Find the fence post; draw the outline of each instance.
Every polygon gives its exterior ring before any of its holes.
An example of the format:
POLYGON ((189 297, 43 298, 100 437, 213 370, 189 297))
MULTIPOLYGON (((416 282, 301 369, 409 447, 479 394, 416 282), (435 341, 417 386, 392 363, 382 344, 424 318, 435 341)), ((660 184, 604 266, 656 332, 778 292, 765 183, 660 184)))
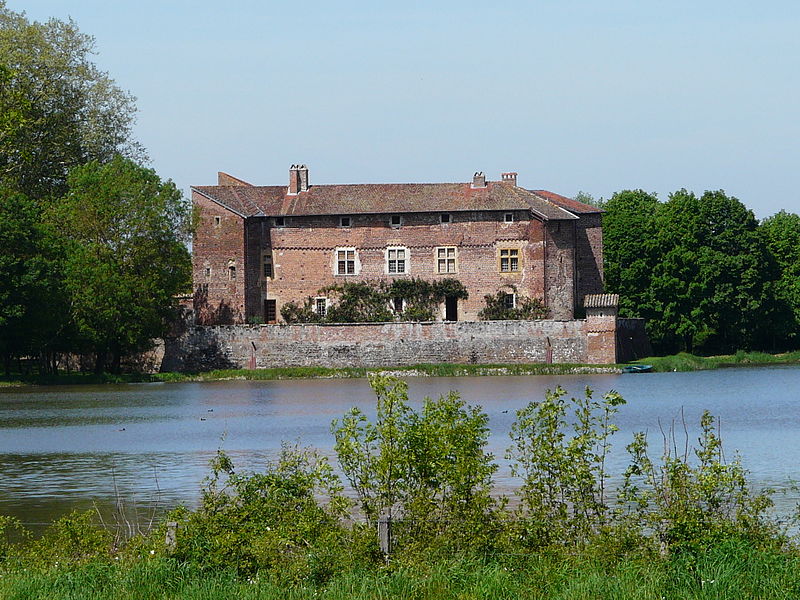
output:
POLYGON ((383 513, 379 516, 378 523, 378 538, 380 550, 382 551, 388 563, 392 548, 392 519, 390 514, 383 513))
POLYGON ((167 522, 167 527, 166 531, 165 544, 166 548, 169 552, 173 552, 176 548, 177 542, 177 531, 178 523, 173 521, 171 522, 167 522))

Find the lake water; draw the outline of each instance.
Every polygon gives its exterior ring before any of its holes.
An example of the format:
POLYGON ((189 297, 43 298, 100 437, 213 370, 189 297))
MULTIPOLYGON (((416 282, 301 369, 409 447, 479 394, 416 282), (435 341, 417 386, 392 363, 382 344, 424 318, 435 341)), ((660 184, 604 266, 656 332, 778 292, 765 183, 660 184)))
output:
MULTIPOLYGON (((107 515, 116 497, 124 500, 130 515, 135 505, 143 517, 152 506, 196 505, 209 462, 218 448, 225 449, 241 467, 257 468, 276 454, 283 440, 313 446, 330 455, 333 443, 329 423, 354 405, 374 415, 374 397, 365 379, 333 380, 149 384, 12 389, 0 392, 0 514, 14 515, 35 529, 72 509, 98 507, 107 515)), ((628 401, 615 418, 621 430, 613 439, 612 472, 621 473, 628 462, 624 450, 634 431, 648 430, 655 455, 661 450, 661 431, 675 422, 682 438, 684 420, 694 443, 700 414, 707 408, 720 418, 727 457, 739 450, 757 485, 783 488, 800 473, 800 366, 781 366, 696 372, 628 375, 409 378, 410 396, 418 405, 420 398, 458 390, 467 402, 481 405, 490 417, 490 447, 501 466, 495 483, 502 493, 518 486, 502 457, 509 442, 508 433, 516 411, 558 385, 577 396, 587 385, 599 394, 614 388, 628 401)), ((777 499, 781 509, 788 513, 798 498, 791 493, 777 499)))

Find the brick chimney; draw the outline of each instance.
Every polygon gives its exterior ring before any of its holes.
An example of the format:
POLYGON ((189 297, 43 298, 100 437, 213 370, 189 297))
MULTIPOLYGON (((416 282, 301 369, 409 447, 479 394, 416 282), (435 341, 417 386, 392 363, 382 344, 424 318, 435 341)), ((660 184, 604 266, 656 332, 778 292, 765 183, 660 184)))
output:
POLYGON ((503 183, 509 183, 514 186, 518 185, 517 184, 517 172, 506 172, 501 174, 501 178, 503 183))
POLYGON ((483 172, 475 172, 473 178, 472 184, 471 188, 486 188, 486 178, 483 172))
POLYGON ((288 195, 295 195, 301 192, 308 191, 309 187, 308 167, 306 165, 294 164, 290 166, 289 175, 288 195))

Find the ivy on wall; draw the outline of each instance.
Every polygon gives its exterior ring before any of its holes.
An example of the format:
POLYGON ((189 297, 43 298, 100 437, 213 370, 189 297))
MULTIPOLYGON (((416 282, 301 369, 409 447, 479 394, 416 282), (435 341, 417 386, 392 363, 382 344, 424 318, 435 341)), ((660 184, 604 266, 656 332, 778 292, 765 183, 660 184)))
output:
POLYGON ((435 321, 438 307, 448 296, 463 300, 468 299, 468 292, 461 282, 453 278, 446 278, 433 282, 417 278, 397 279, 389 283, 382 281, 347 282, 320 288, 316 296, 327 298, 328 304, 324 312, 317 310, 315 297, 308 297, 302 305, 289 301, 281 307, 281 315, 286 323, 334 323, 412 321, 435 321))
POLYGON ((519 297, 515 286, 510 285, 493 295, 489 294, 484 296, 486 306, 477 314, 480 320, 540 320, 548 317, 548 310, 540 298, 519 297))

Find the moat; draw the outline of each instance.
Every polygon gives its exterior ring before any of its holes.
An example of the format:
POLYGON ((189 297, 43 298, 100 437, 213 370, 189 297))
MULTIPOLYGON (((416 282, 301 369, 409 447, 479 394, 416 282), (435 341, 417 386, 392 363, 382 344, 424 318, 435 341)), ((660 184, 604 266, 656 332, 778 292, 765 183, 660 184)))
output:
MULTIPOLYGON (((107 513, 118 494, 129 507, 138 506, 143 514, 156 504, 165 509, 179 504, 196 505, 209 460, 222 447, 240 468, 257 468, 274 455, 284 441, 313 446, 328 454, 332 452, 331 420, 340 416, 353 404, 372 412, 375 400, 365 379, 122 385, 12 389, 0 393, 0 514, 14 515, 34 529, 73 509, 98 507, 107 513)), ((410 397, 415 401, 456 389, 467 402, 481 404, 490 417, 490 448, 500 465, 495 487, 502 493, 510 493, 517 485, 503 459, 515 411, 559 384, 574 396, 588 386, 599 394, 614 388, 628 401, 616 417, 621 430, 614 438, 613 473, 621 473, 627 461, 624 449, 633 431, 648 430, 654 453, 661 451, 661 431, 674 423, 681 439, 685 420, 691 441, 695 440, 699 416, 705 408, 720 417, 728 460, 739 449, 756 485, 786 488, 790 479, 797 479, 800 456, 800 366, 786 366, 662 374, 438 378, 410 378, 410 397)), ((775 497, 784 514, 791 512, 797 494, 775 497)))

